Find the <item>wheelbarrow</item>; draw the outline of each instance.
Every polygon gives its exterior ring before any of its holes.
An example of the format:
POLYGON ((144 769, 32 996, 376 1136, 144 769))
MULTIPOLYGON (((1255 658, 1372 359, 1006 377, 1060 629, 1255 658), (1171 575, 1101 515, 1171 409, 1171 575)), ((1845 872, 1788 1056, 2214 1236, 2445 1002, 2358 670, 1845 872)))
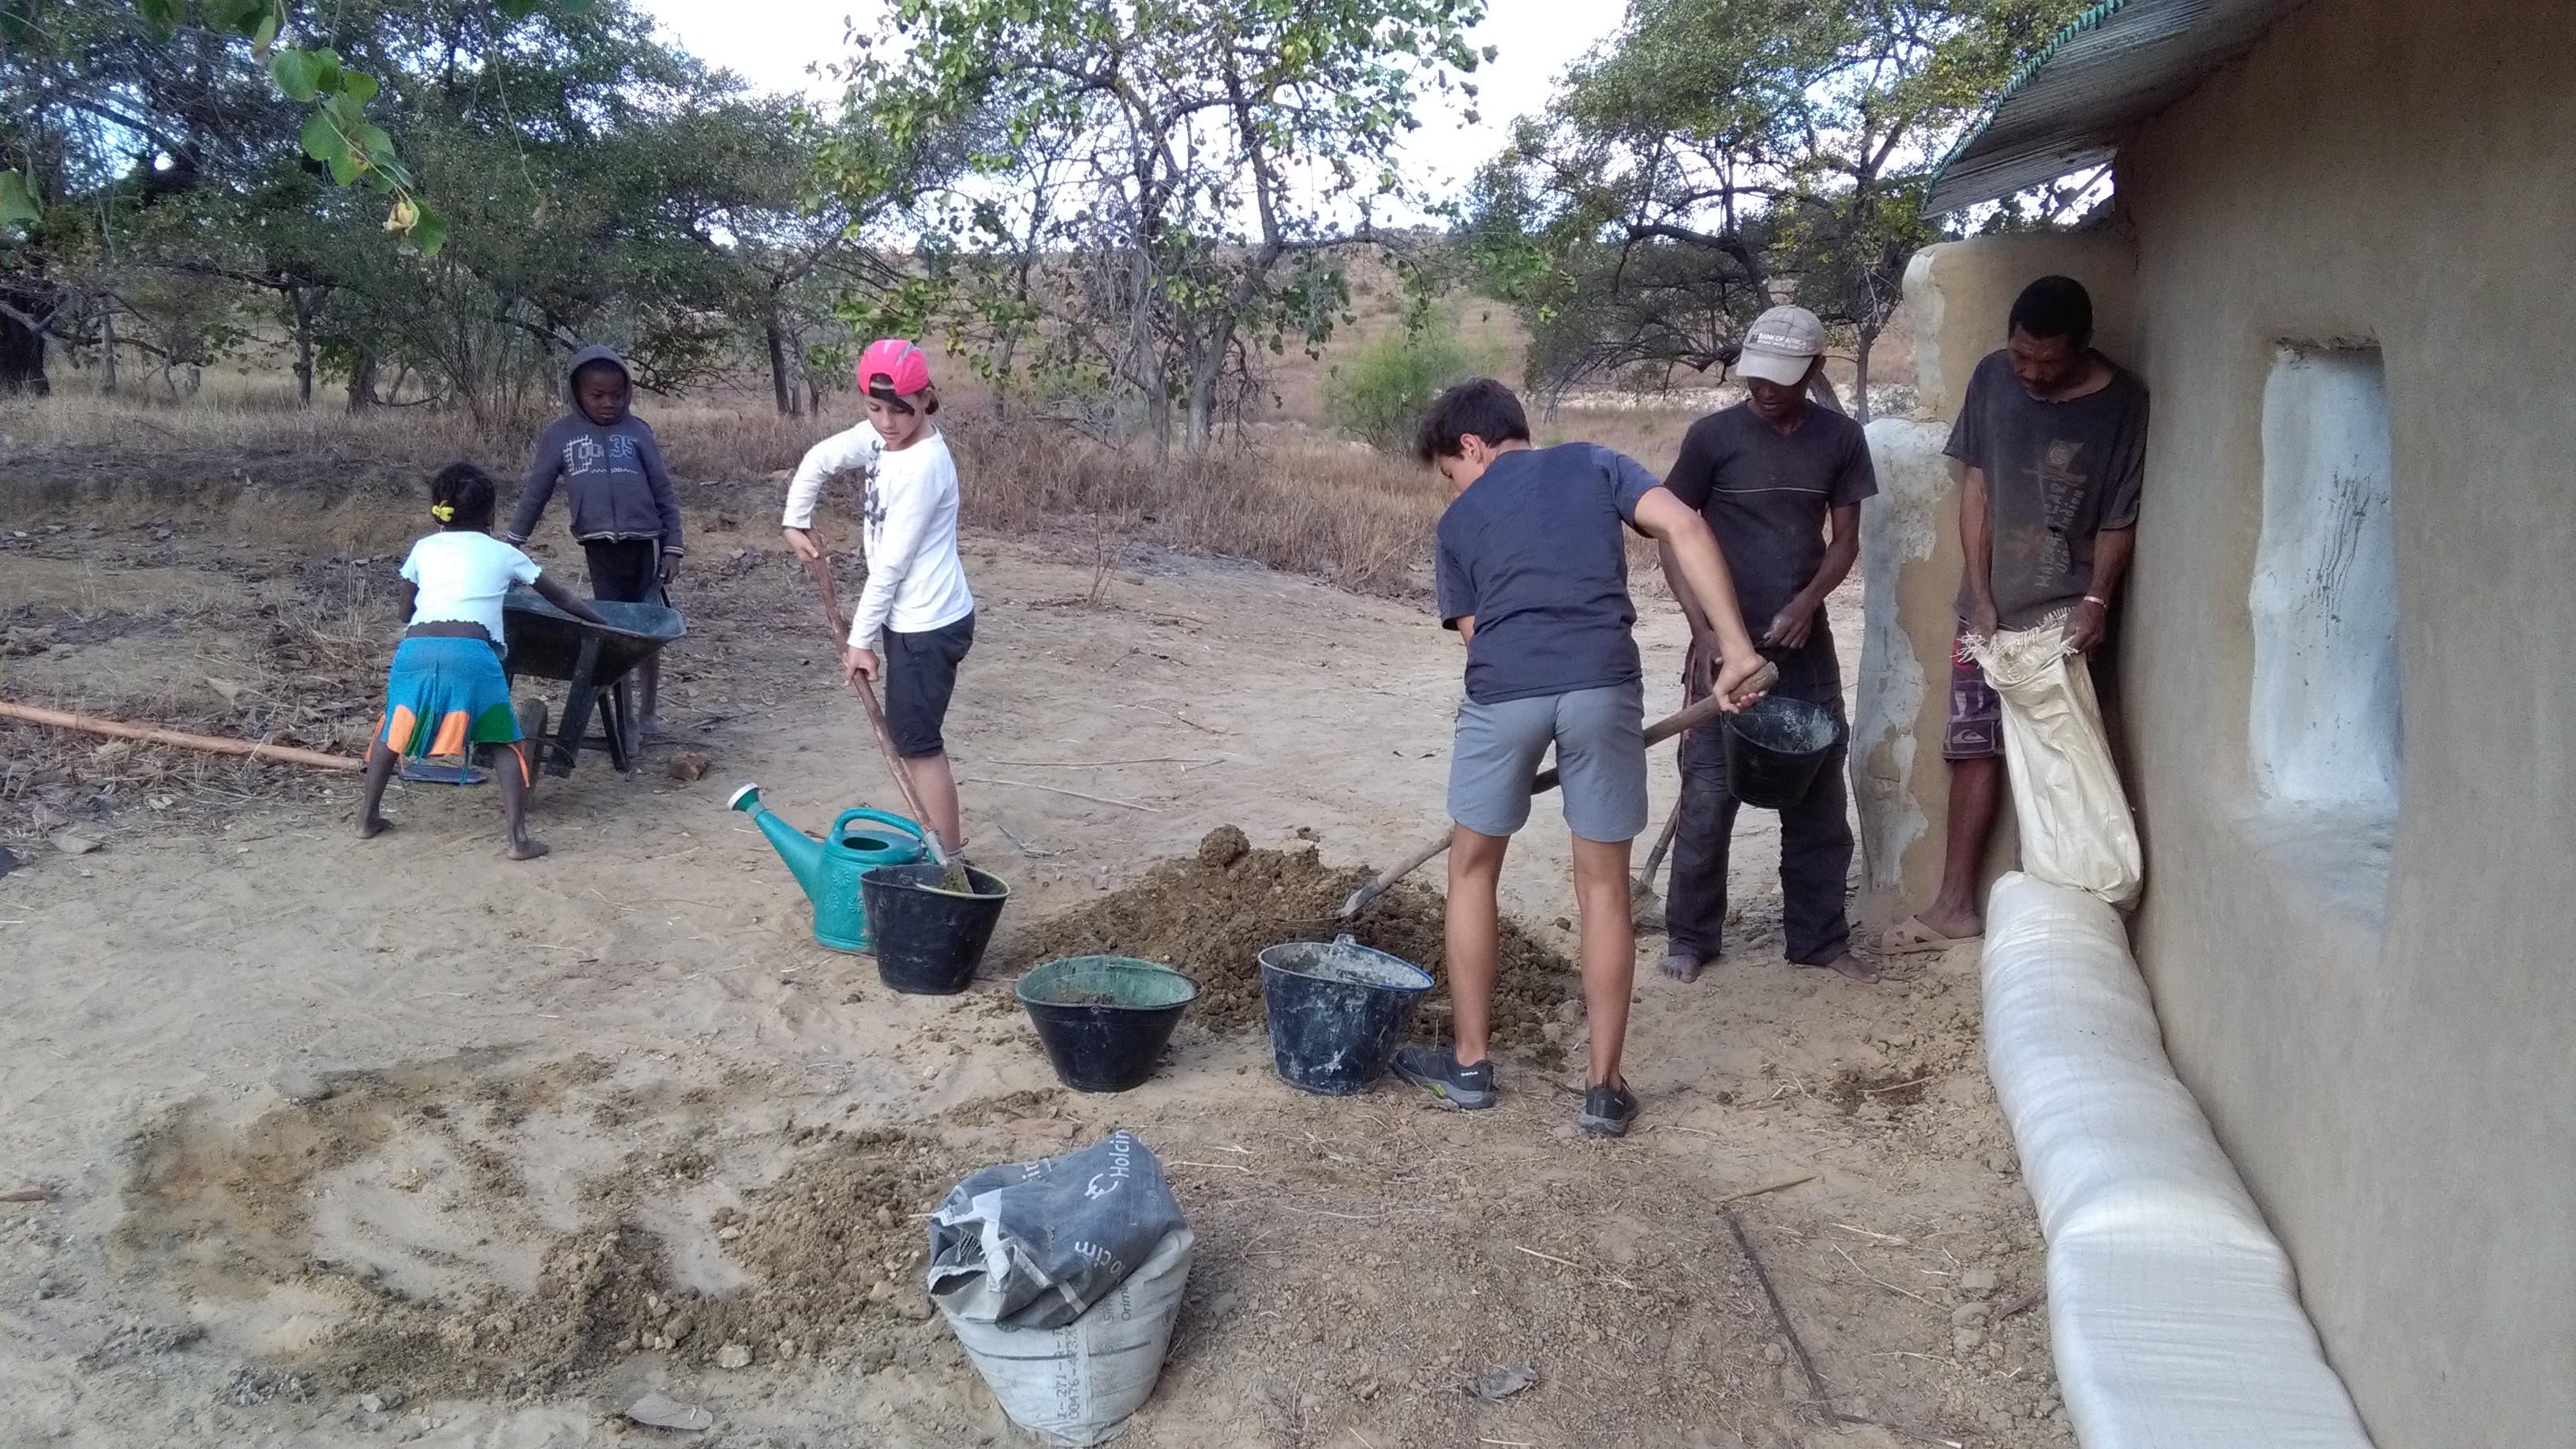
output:
POLYGON ((686 632, 680 612, 661 605, 592 600, 591 607, 617 627, 604 630, 561 612, 532 590, 516 587, 504 598, 505 670, 514 691, 518 677, 565 681, 569 686, 561 716, 546 739, 548 712, 541 700, 518 705, 523 731, 539 741, 543 773, 560 778, 571 774, 580 748, 604 748, 619 772, 634 771, 641 741, 635 737, 628 675, 686 632), (595 711, 601 723, 600 736, 589 737, 590 720, 595 711))

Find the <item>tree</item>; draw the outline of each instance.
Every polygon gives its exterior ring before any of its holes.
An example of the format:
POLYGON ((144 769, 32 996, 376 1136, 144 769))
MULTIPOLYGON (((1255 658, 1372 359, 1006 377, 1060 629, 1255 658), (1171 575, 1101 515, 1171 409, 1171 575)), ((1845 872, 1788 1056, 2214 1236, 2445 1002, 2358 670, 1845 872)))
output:
MULTIPOLYGON (((1365 232, 1369 202, 1398 190, 1391 154, 1423 85, 1448 87, 1478 63, 1463 35, 1482 15, 1481 0, 899 0, 892 54, 870 49, 851 70, 851 121, 903 149, 940 130, 980 133, 968 184, 924 209, 956 254, 1019 259, 973 270, 981 301, 1041 302, 1042 319, 981 314, 1004 352, 1040 336, 1057 361, 1085 364, 1141 405, 1159 457, 1179 428, 1191 450, 1208 447, 1226 397, 1252 375, 1255 349, 1281 350, 1291 332, 1312 343, 1328 332, 1344 293, 1331 248, 1365 232), (1045 250, 1063 254, 1063 272, 1041 290, 1028 286, 1045 250), (1031 179, 1033 159, 1043 161, 1043 187, 1004 195, 1002 187, 1031 179)), ((861 165, 840 173, 866 191, 880 188, 883 176, 861 165)))
POLYGON ((955 136, 935 132, 900 154, 874 135, 835 132, 801 106, 774 99, 749 106, 754 123, 711 127, 693 143, 735 182, 727 195, 709 197, 700 228, 731 277, 729 310, 744 326, 769 377, 775 406, 785 416, 819 405, 824 361, 845 351, 840 304, 845 297, 882 295, 915 279, 861 237, 913 195, 953 178, 965 163, 955 136), (827 167, 853 169, 874 179, 846 188, 817 183, 827 167))
POLYGON ((1865 396, 1871 348, 1897 303, 1903 268, 1914 250, 1942 234, 1921 204, 1936 165, 2021 64, 2080 10, 2079 0, 1635 0, 1621 34, 1574 69, 1563 95, 1482 174, 1468 206, 1467 229, 1488 286, 1521 304, 1533 327, 1532 382, 1555 392, 1580 380, 1636 367, 1703 370, 1731 362, 1745 325, 1779 296, 1792 295, 1853 341, 1865 396))
POLYGON ((827 139, 773 101, 657 41, 646 18, 616 0, 514 20, 490 6, 398 0, 314 17, 329 52, 386 79, 373 108, 403 133, 410 173, 438 194, 457 228, 436 255, 382 226, 366 192, 339 185, 304 142, 305 113, 246 48, 195 31, 157 42, 118 6, 75 53, 0 79, 0 99, 19 111, 37 92, 84 95, 86 107, 57 108, 45 146, 48 205, 37 227, 0 244, 0 274, 48 289, 45 315, 18 309, 78 355, 108 359, 186 335, 189 353, 237 339, 243 323, 261 319, 287 337, 304 399, 327 372, 345 377, 352 407, 375 404, 384 378, 415 378, 431 400, 492 418, 554 399, 560 355, 584 341, 609 341, 628 353, 643 386, 676 388, 734 367, 747 323, 798 349, 831 342, 828 297, 864 266, 837 201, 810 215, 803 202, 814 152, 827 139), (185 326, 198 298, 222 293, 238 313, 232 332, 185 326))

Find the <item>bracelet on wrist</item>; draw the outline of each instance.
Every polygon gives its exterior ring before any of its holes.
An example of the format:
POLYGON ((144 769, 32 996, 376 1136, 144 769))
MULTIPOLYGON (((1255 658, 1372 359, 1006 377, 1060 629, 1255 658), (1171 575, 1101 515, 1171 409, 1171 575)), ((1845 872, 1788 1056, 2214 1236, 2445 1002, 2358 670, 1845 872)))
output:
POLYGON ((2107 600, 2100 596, 2088 594, 2082 597, 2082 602, 2099 606, 2107 609, 2107 600))

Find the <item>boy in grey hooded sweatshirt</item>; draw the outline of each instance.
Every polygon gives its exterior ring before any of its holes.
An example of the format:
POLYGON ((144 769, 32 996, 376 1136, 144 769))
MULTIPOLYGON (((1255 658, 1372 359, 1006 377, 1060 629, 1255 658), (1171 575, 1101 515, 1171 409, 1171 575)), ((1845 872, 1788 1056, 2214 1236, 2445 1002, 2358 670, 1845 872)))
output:
MULTIPOLYGON (((676 494, 651 427, 630 413, 631 380, 625 365, 611 349, 594 345, 575 352, 566 369, 570 409, 539 434, 505 540, 522 546, 542 516, 560 480, 568 495, 572 536, 584 547, 595 600, 668 604, 663 585, 676 576, 684 550, 676 494)), ((647 740, 658 734, 658 658, 648 659, 640 668, 640 731, 647 740)))

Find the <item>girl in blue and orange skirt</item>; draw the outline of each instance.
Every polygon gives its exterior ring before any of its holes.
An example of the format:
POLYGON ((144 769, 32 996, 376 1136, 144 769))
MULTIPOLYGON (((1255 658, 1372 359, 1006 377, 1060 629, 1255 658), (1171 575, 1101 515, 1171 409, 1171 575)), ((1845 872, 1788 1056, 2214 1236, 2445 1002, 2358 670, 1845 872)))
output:
POLYGON ((456 462, 432 479, 432 514, 442 528, 416 542, 401 568, 407 630, 389 669, 386 718, 369 752, 357 833, 369 839, 392 826, 379 812, 383 793, 402 756, 465 754, 477 743, 509 746, 495 771, 505 816, 508 858, 525 861, 546 854, 548 845, 525 830, 525 809, 532 778, 532 756, 522 739, 502 665, 503 599, 514 582, 527 584, 554 606, 587 623, 609 628, 608 621, 549 577, 520 549, 491 537, 498 489, 489 475, 470 464, 456 462))

